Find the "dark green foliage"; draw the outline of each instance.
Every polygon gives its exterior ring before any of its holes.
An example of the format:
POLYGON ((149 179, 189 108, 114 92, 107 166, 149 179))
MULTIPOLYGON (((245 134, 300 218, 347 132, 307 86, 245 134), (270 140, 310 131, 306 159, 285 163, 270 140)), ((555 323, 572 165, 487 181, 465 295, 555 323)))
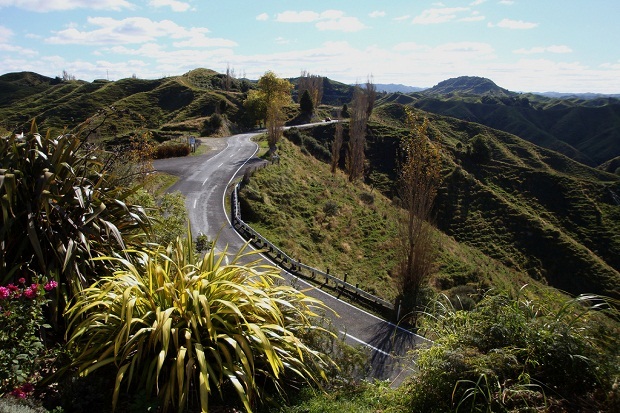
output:
POLYGON ((95 265, 89 258, 102 254, 111 254, 115 248, 120 248, 139 240, 139 235, 148 231, 149 220, 141 208, 126 202, 133 190, 120 185, 107 168, 105 153, 83 150, 81 137, 74 135, 64 135, 54 138, 39 135, 33 122, 33 130, 22 139, 14 136, 0 139, 0 194, 2 198, 2 215, 0 223, 0 280, 14 280, 25 271, 47 275, 56 274, 61 282, 72 290, 78 290, 92 278, 95 265))
POLYGON ((349 118, 350 116, 350 112, 349 114, 347 103, 343 104, 341 112, 341 117, 344 118, 349 118))
POLYGON ((468 152, 472 160, 477 163, 482 164, 489 162, 491 159, 492 152, 491 148, 489 144, 483 135, 476 135, 471 141, 471 145, 470 150, 468 147, 468 152))
POLYGON ((456 310, 448 301, 439 302, 424 321, 423 332, 435 341, 426 349, 417 350, 419 371, 405 388, 411 392, 411 411, 439 412, 464 411, 510 412, 534 409, 545 411, 614 411, 618 406, 612 388, 620 373, 618 348, 611 339, 619 334, 617 325, 612 325, 602 312, 614 312, 600 296, 582 296, 562 303, 555 308, 555 302, 529 299, 522 291, 514 295, 489 293, 470 311, 456 310))
POLYGON ((308 91, 309 90, 305 90, 303 94, 301 96, 299 102, 301 113, 310 116, 314 111, 314 107, 311 96, 310 95, 308 91))
POLYGON ((214 113, 205 121, 201 133, 202 136, 207 136, 214 133, 218 132, 224 124, 224 120, 223 116, 218 113, 214 113))

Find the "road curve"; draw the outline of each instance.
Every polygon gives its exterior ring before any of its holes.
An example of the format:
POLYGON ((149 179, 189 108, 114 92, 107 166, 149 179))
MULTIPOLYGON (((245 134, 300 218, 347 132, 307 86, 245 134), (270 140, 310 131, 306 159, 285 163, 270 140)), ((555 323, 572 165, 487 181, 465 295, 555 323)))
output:
MULTIPOLYGON (((261 160, 255 157, 258 147, 251 139, 256 133, 246 133, 223 138, 209 138, 206 142, 210 149, 207 154, 180 158, 172 158, 154 161, 155 170, 172 174, 181 178, 168 191, 179 191, 185 195, 187 208, 193 234, 205 233, 211 240, 218 236, 218 249, 222 249, 227 245, 230 251, 237 251, 246 243, 231 225, 225 201, 229 184, 247 168, 261 164, 261 160)), ((371 365, 368 370, 368 376, 380 379, 389 379, 395 384, 399 383, 410 371, 412 367, 403 357, 408 351, 425 339, 341 300, 283 271, 283 276, 299 289, 321 300, 340 316, 333 319, 334 328, 346 336, 348 342, 353 345, 362 344, 371 350, 371 365)))

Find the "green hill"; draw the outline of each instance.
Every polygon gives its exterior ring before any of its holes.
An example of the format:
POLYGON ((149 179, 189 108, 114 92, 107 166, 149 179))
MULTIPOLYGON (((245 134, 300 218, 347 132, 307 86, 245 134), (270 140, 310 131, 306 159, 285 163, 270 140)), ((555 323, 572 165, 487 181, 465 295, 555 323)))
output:
MULTIPOLYGON (((477 77, 460 77, 441 82, 437 85, 420 93, 409 94, 415 101, 410 103, 415 107, 430 112, 481 124, 511 133, 536 144, 561 153, 578 161, 592 166, 596 166, 620 155, 620 100, 612 97, 600 97, 592 99, 576 96, 553 98, 530 94, 520 94, 503 89, 488 79, 477 77)), ((395 99, 386 95, 381 101, 386 103, 395 99)))
MULTIPOLYGON (((620 180, 618 176, 585 166, 553 151, 541 148, 513 135, 477 124, 417 111, 419 117, 430 117, 432 135, 441 142, 444 162, 444 180, 436 205, 437 227, 457 241, 473 247, 516 271, 571 293, 592 292, 620 297, 620 213, 620 207, 617 202, 620 191, 620 180), (473 149, 475 141, 480 141, 489 153, 483 158, 473 149)), ((399 140, 406 131, 400 126, 399 105, 393 104, 376 109, 379 122, 371 123, 368 134, 366 155, 369 161, 368 183, 381 185, 387 193, 394 193, 399 140)), ((312 129, 311 136, 293 139, 307 152, 324 161, 333 135, 332 124, 312 129)), ((274 204, 275 210, 284 207, 274 204)))

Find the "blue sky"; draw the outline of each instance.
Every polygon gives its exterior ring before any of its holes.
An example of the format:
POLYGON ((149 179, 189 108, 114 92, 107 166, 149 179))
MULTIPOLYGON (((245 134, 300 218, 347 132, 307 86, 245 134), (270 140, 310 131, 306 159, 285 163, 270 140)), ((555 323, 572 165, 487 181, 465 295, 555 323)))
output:
POLYGON ((408 1, 334 0, 328 1, 258 0, 0 0, 0 74, 19 71, 32 71, 49 76, 59 76, 64 70, 80 79, 91 81, 98 78, 119 79, 135 75, 143 79, 182 74, 199 66, 223 72, 229 67, 235 70, 236 75, 256 79, 269 69, 284 77, 298 76, 302 70, 348 83, 365 82, 370 74, 376 83, 400 83, 413 86, 430 87, 445 79, 465 75, 486 77, 513 91, 539 91, 620 93, 620 0, 478 0, 408 1))

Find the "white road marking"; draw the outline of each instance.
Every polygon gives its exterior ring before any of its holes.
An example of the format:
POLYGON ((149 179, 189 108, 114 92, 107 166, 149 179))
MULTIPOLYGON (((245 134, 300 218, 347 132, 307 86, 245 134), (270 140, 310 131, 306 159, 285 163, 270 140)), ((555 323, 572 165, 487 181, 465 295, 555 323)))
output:
POLYGON ((224 164, 222 163, 217 167, 219 168, 224 164))
POLYGON ((208 179, 208 177, 206 178, 205 179, 202 184, 204 186, 208 179))
POLYGON ((384 351, 374 346, 370 345, 370 344, 347 333, 343 331, 339 332, 344 335, 345 339, 347 337, 367 347, 371 348, 371 349, 380 353, 384 355, 392 357, 391 356, 391 354, 384 351))
POLYGON ((197 199, 195 199, 193 204, 193 208, 195 209, 197 204, 197 199))

